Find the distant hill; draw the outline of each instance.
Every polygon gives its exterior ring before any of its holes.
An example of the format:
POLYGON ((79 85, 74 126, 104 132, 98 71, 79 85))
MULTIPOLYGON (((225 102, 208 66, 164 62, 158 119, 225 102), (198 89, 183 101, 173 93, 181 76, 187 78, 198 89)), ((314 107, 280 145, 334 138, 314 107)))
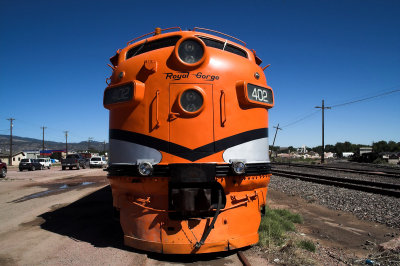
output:
MULTIPOLYGON (((31 138, 21 137, 17 136, 13 136, 13 153, 21 151, 42 150, 42 140, 31 138)), ((88 151, 88 141, 83 141, 78 143, 68 143, 68 152, 79 151, 88 151)), ((9 153, 10 144, 9 135, 0 135, 0 153, 9 153)), ((64 150, 65 148, 65 142, 45 141, 45 149, 48 150, 59 150, 57 149, 64 150)), ((91 151, 104 151, 104 143, 96 141, 91 141, 89 146, 91 151)), ((108 144, 107 142, 105 148, 107 152, 108 149, 108 144)))

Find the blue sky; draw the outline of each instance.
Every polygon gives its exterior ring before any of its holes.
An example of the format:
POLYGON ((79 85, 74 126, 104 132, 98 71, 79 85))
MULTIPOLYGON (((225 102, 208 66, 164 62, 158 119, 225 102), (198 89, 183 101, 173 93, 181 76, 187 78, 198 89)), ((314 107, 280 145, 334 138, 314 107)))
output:
MULTIPOLYGON (((108 111, 101 106, 106 77, 111 75, 111 69, 106 65, 110 56, 134 37, 153 31, 155 27, 165 28, 179 26, 185 29, 197 26, 217 30, 234 36, 245 41, 248 47, 256 50, 264 65, 272 64, 266 71, 268 83, 275 91, 275 107, 270 110, 270 135, 272 140, 275 126, 279 123, 283 129, 278 134, 275 144, 281 146, 316 146, 321 144, 321 113, 314 108, 324 99, 327 107, 400 89, 400 1, 378 0, 299 1, 291 0, 269 1, 144 1, 18 1, 0 0, 0 134, 9 134, 9 117, 15 117, 13 135, 42 139, 41 126, 46 126, 45 140, 65 141, 63 130, 69 130, 69 142, 85 141, 90 137, 98 141, 108 140, 108 111)), ((400 91, 391 94, 325 111, 325 144, 347 141, 371 145, 373 141, 388 140, 400 141, 400 91)))

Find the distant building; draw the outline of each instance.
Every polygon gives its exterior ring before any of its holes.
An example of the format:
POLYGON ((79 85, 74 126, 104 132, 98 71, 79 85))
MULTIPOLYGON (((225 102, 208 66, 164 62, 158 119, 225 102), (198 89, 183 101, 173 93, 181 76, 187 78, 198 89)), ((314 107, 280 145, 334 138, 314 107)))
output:
POLYGON ((354 155, 354 153, 352 152, 343 152, 342 155, 344 158, 347 158, 354 155))
POLYGON ((361 147, 359 148, 360 156, 365 153, 369 153, 372 152, 372 147, 367 147, 367 146, 365 147, 361 147))
POLYGON ((60 153, 62 155, 66 154, 66 151, 64 150, 40 150, 40 156, 44 157, 48 157, 55 153, 60 153))
MULTIPOLYGON (((19 153, 15 153, 12 157, 12 165, 18 165, 22 159, 26 158, 26 154, 23 152, 17 152, 19 153)), ((10 165, 9 160, 9 154, 0 154, 0 159, 5 163, 9 165, 10 165)))
POLYGON ((392 154, 388 156, 388 163, 391 164, 399 164, 400 160, 400 158, 399 154, 393 153, 392 154))
POLYGON ((40 152, 38 151, 24 151, 25 155, 26 153, 26 158, 29 159, 36 159, 40 156, 40 152))
POLYGON ((337 157, 336 156, 336 154, 331 152, 325 152, 324 154, 324 158, 328 159, 333 158, 337 157))

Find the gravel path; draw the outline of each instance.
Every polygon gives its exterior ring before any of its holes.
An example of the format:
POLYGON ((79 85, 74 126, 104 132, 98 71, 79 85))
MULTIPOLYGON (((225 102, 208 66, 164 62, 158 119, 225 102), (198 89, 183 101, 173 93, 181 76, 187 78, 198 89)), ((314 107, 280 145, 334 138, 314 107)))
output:
POLYGON ((276 190, 292 195, 297 195, 311 202, 316 202, 329 208, 339 210, 351 212, 359 218, 381 223, 394 228, 400 228, 400 198, 389 197, 375 194, 330 186, 297 180, 281 177, 277 175, 273 175, 269 187, 276 190))

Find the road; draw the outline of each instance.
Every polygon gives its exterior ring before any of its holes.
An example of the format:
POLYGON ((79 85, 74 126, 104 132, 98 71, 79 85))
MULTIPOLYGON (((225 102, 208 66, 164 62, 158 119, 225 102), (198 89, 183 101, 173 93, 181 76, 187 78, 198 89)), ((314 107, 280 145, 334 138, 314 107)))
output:
MULTIPOLYGON (((54 167, 49 170, 29 171, 19 172, 15 167, 9 170, 7 179, 0 179, 0 265, 150 265, 176 265, 181 263, 196 265, 242 265, 234 252, 208 256, 165 256, 154 254, 149 254, 123 246, 123 236, 119 223, 115 223, 112 219, 112 198, 105 172, 100 169, 87 169, 62 171, 60 167, 54 167)), ((256 257, 249 257, 250 261, 256 264, 266 262, 256 257)))

